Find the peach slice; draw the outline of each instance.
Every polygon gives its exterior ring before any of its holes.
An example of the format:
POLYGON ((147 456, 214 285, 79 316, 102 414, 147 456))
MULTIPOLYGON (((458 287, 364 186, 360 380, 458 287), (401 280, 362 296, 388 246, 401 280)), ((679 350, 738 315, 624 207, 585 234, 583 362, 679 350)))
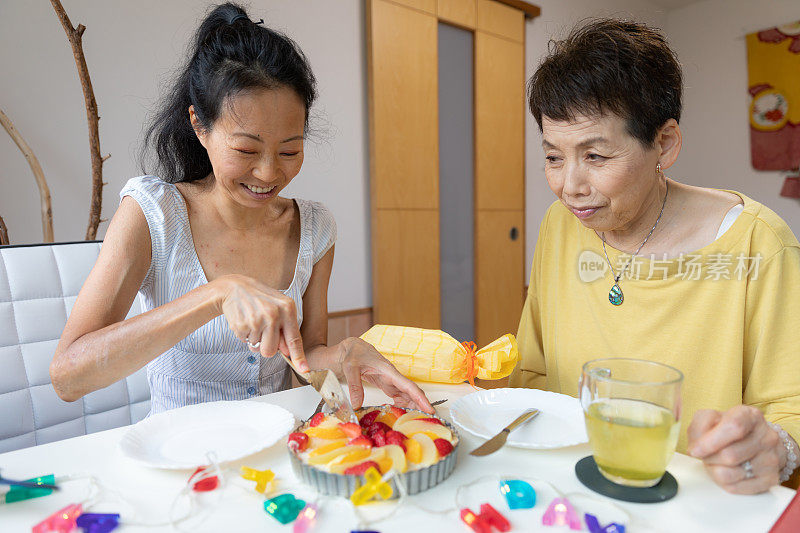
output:
POLYGON ((324 454, 336 449, 340 448, 346 445, 347 439, 339 439, 326 444, 315 448, 309 451, 309 456, 311 457, 324 454))
POLYGON ((422 451, 421 458, 418 464, 425 466, 429 466, 437 462, 438 458, 439 458, 438 451, 432 439, 423 433, 417 433, 411 438, 419 443, 422 451))
POLYGON ((333 440, 334 439, 344 439, 347 435, 340 427, 324 427, 318 426, 316 427, 309 427, 304 431, 309 437, 316 438, 333 440))
POLYGON ((376 418, 376 421, 386 423, 390 428, 395 424, 398 418, 396 415, 390 412, 385 412, 387 413, 383 413, 376 418))
MULTIPOLYGON (((427 418, 431 416, 420 412, 413 411, 409 411, 397 418, 395 422, 395 426, 404 424, 407 422, 420 418, 427 418)), ((392 428, 398 431, 400 430, 397 427, 392 428)))
POLYGON ((405 452, 403 450, 399 445, 394 445, 390 444, 382 447, 385 451, 388 458, 391 459, 392 463, 391 467, 400 473, 406 472, 407 468, 407 464, 405 452))
POLYGON ((349 446, 343 445, 330 450, 312 455, 315 452, 319 452, 319 450, 325 449, 333 445, 328 445, 310 452, 307 460, 309 464, 316 465, 324 465, 329 463, 337 457, 341 455, 346 455, 354 453, 363 453, 364 448, 356 446, 349 446))
MULTIPOLYGON (((362 462, 370 456, 370 450, 357 445, 353 451, 348 451, 337 456, 327 464, 329 468, 339 464, 346 464, 351 465, 357 462, 362 462)), ((346 448, 351 448, 351 445, 346 448)))
POLYGON ((331 461, 328 465, 331 473, 338 474, 342 474, 350 467, 365 461, 374 461, 380 464, 380 461, 386 459, 386 452, 384 448, 372 448, 369 453, 365 458, 356 460, 351 462, 344 462, 344 456, 338 456, 342 458, 341 462, 338 457, 331 461))
POLYGON ((401 424, 399 423, 395 425, 394 429, 410 437, 418 433, 423 433, 435 436, 434 438, 442 438, 449 441, 452 440, 452 433, 447 427, 436 423, 418 420, 412 420, 401 424))
POLYGON ((315 428, 336 428, 341 422, 336 416, 330 415, 326 415, 324 419, 315 428))
POLYGON ((406 455, 407 459, 410 463, 414 463, 419 464, 422 460, 422 456, 423 454, 421 444, 416 439, 410 438, 405 441, 406 451, 406 455))

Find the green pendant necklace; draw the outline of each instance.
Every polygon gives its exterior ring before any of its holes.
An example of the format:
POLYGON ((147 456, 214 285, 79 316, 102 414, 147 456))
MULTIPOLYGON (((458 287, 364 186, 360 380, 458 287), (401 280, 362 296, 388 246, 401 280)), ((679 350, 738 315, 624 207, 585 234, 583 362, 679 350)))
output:
POLYGON ((658 218, 648 234, 642 243, 634 253, 629 261, 624 265, 619 274, 616 274, 613 267, 606 250, 606 241, 604 235, 604 231, 601 235, 603 245, 603 249, 605 256, 614 278, 614 283, 608 294, 608 298, 610 303, 615 306, 620 306, 624 300, 624 295, 619 282, 628 266, 639 253, 654 231, 662 216, 667 199, 669 188, 669 182, 666 180, 666 188, 665 195, 658 218))

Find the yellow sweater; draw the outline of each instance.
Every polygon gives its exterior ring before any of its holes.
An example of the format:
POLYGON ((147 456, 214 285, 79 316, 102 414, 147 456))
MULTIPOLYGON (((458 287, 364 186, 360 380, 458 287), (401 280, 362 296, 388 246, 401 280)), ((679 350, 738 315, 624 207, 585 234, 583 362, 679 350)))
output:
MULTIPOLYGON (((684 374, 681 430, 678 451, 687 453, 686 430, 696 410, 707 408, 722 410, 745 403, 760 408, 768 420, 779 424, 800 443, 800 244, 784 221, 771 210, 737 192, 744 202, 744 209, 727 232, 711 244, 693 253, 670 261, 637 258, 620 282, 625 302, 616 308, 607 298, 614 281, 603 256, 602 241, 557 201, 550 207, 541 226, 533 262, 531 278, 517 337, 521 360, 511 377, 510 386, 539 388, 576 396, 581 366, 588 360, 604 357, 629 357, 656 360, 680 369, 684 374)), ((609 256, 617 273, 619 261, 631 257, 607 246, 609 256)))

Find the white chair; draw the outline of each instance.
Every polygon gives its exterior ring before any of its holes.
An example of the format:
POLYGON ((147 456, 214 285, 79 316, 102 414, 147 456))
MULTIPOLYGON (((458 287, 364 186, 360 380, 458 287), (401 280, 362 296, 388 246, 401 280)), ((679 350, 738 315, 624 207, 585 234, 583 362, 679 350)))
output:
MULTIPOLYGON (((0 247, 0 453, 113 428, 137 422, 146 416, 150 408, 150 393, 144 368, 129 377, 71 403, 65 402, 56 395, 50 381, 49 368, 57 343, 78 293, 97 258, 101 242, 84 242, 0 247)), ((128 316, 142 312, 138 296, 128 316)))

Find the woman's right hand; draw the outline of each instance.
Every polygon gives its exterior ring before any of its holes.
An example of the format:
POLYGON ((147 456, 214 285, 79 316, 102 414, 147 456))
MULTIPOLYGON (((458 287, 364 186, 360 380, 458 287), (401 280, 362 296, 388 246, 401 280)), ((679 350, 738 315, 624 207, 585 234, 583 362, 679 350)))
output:
POLYGON ((213 281, 219 286, 218 306, 233 332, 243 342, 247 342, 252 352, 258 352, 265 357, 272 357, 279 352, 288 355, 300 372, 307 372, 309 368, 304 354, 303 343, 297 322, 296 307, 293 300, 281 292, 271 288, 256 280, 243 275, 225 275, 213 281))

